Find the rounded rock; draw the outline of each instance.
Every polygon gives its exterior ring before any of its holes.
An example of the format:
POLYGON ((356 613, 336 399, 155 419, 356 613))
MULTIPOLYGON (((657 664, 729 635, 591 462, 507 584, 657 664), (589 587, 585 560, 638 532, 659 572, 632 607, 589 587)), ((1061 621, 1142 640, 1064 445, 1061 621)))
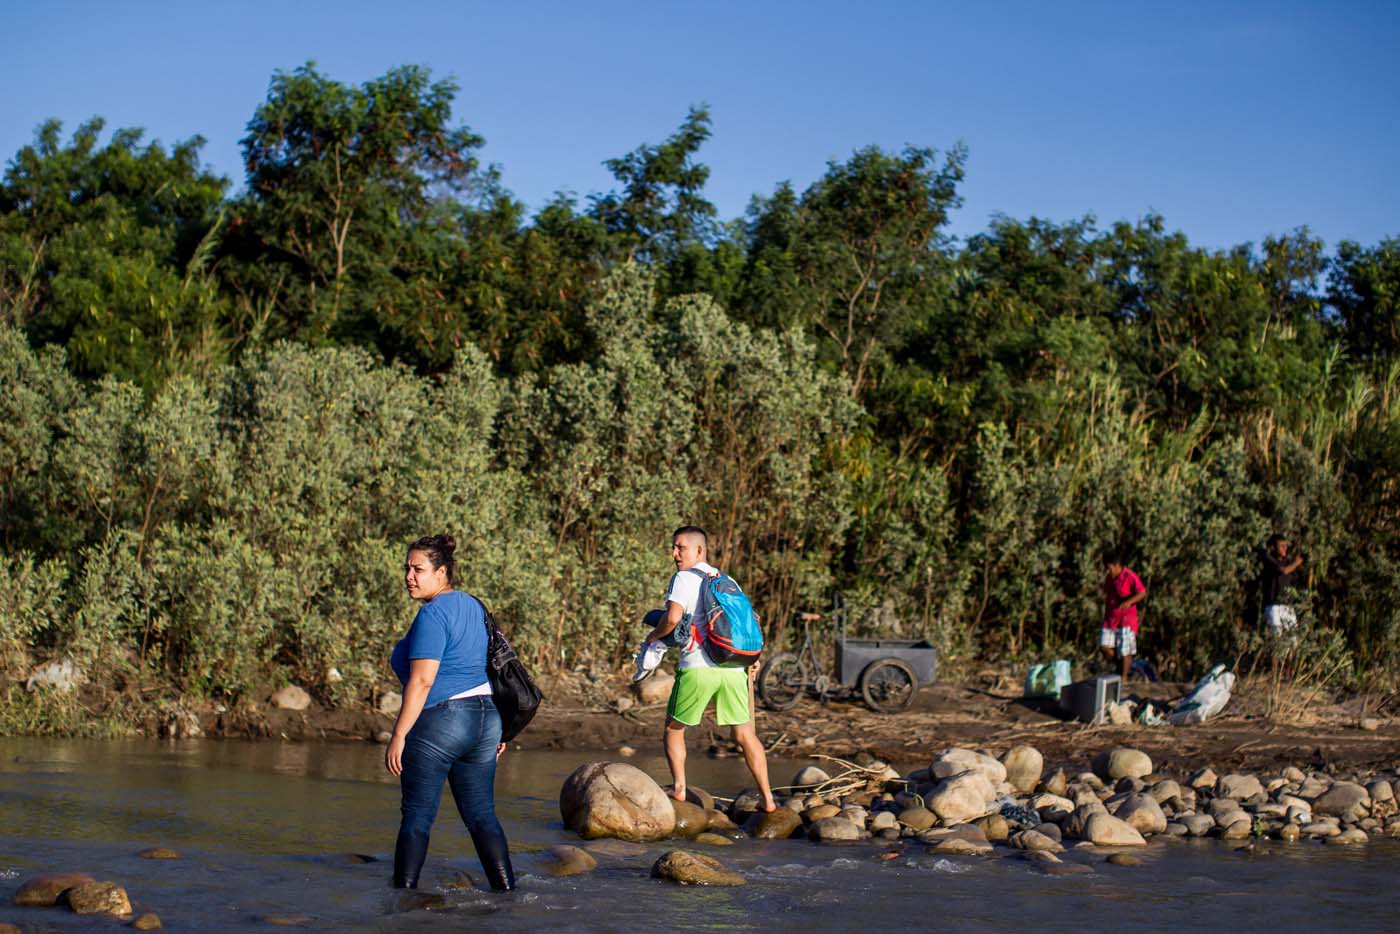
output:
POLYGON ((741 886, 745 884, 743 876, 729 869, 713 857, 685 850, 674 850, 663 854, 653 865, 651 871, 652 877, 664 879, 686 885, 727 886, 741 886))
POLYGON ((149 859, 166 860, 174 860, 182 858, 180 853, 171 849, 160 847, 152 847, 139 852, 137 855, 143 858, 149 859))
POLYGON ((674 832, 676 819, 672 801, 646 773, 626 763, 593 762, 580 766, 565 781, 560 794, 560 811, 565 825, 585 839, 608 837, 637 842, 647 842, 666 838, 674 832))
POLYGON ((995 796, 994 788, 980 771, 968 770, 946 778, 937 786, 928 800, 928 807, 943 821, 953 823, 973 820, 987 813, 995 796))
POLYGON ((30 878, 21 884, 14 897, 14 903, 19 906, 50 907, 56 905, 63 892, 75 886, 96 881, 90 875, 74 872, 44 874, 30 878))
POLYGON ((1090 815, 1085 825, 1084 839, 1098 846, 1143 846, 1146 842, 1140 833, 1129 824, 1105 812, 1090 815))
POLYGON ((310 706, 311 697, 304 689, 296 685, 289 685, 272 694, 269 699, 272 704, 280 709, 296 711, 304 711, 310 706))
POLYGON ((1044 757, 1034 746, 1022 744, 1014 746, 1001 756, 1000 760, 1006 771, 1006 779, 1019 794, 1029 794, 1034 791, 1040 781, 1044 766, 1044 757))
POLYGON ((975 771, 981 774, 993 788, 1007 780, 1007 768, 995 758, 972 750, 955 747, 946 750, 936 756, 933 760, 929 770, 932 776, 938 779, 946 779, 966 771, 975 771))
POLYGON ((162 928, 162 922, 158 915, 154 913, 148 912, 138 916, 132 921, 131 926, 134 929, 144 931, 158 930, 162 928))
POLYGON ((808 836, 811 841, 824 843, 837 842, 854 842, 863 838, 862 829, 850 821, 838 816, 826 818, 813 822, 808 829, 808 836))
POLYGON ((829 781, 830 777, 826 771, 816 766, 807 766, 797 772, 791 780, 790 785, 795 788, 806 788, 815 787, 829 781))
POLYGON ((668 700, 674 686, 675 679, 673 675, 660 671, 656 671, 650 676, 633 686, 639 702, 644 705, 654 705, 664 703, 668 700))
POLYGON ((1159 804, 1152 796, 1144 794, 1133 794, 1123 801, 1114 815, 1127 823, 1143 835, 1163 833, 1166 829, 1167 819, 1159 804))
POLYGON ((99 882, 93 881, 79 884, 65 891, 64 898, 71 910, 80 915, 105 914, 119 916, 129 916, 132 912, 130 901, 124 889, 111 882, 99 882))
POLYGON ((1106 862, 1113 865, 1128 867, 1138 866, 1142 864, 1142 860, 1138 857, 1134 855, 1125 853, 1116 853, 1107 857, 1106 862))
POLYGON ((687 801, 676 800, 667 796, 673 811, 675 820, 673 834, 677 836, 692 837, 708 829, 709 812, 698 805, 687 801))
POLYGON ((899 823, 912 828, 917 831, 928 830, 938 821, 934 813, 923 807, 914 806, 907 808, 900 812, 897 819, 899 823))
POLYGON ((720 834, 706 831, 694 837, 694 842, 698 844, 717 846, 730 846, 734 845, 734 841, 727 837, 720 834))
POLYGON ((1095 757, 1093 764, 1094 773, 1103 781, 1116 781, 1122 777, 1140 778, 1151 773, 1153 769, 1150 757, 1142 751, 1126 747, 1116 747, 1095 757))
POLYGON ((541 868, 546 874, 556 877, 566 877, 590 872, 597 868, 597 861, 590 853, 578 847, 567 845, 559 845, 548 848, 546 861, 541 868))
POLYGON ((757 813, 750 819, 752 828, 749 834, 757 839, 771 840, 788 839, 804 825, 801 817, 793 810, 786 808, 779 808, 772 812, 757 813))

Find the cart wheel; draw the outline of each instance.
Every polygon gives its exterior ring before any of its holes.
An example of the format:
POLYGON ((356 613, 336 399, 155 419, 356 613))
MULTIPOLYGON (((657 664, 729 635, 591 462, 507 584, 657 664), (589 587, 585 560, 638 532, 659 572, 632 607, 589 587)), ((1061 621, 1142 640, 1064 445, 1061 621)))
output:
POLYGON ((796 705, 805 686, 801 664, 797 655, 790 653, 783 653, 773 657, 762 666, 757 681, 757 693, 767 707, 774 710, 786 710, 796 705))
POLYGON ((859 687, 865 703, 874 711, 888 713, 905 709, 911 704, 918 686, 918 681, 911 667, 900 659, 891 657, 876 660, 868 665, 860 676, 859 687))

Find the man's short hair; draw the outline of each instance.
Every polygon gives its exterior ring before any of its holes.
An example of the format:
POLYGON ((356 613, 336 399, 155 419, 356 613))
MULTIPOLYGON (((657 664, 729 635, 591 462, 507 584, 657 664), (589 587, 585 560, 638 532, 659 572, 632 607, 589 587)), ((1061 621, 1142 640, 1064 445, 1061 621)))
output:
POLYGON ((1277 546, 1280 542, 1288 541, 1287 536, 1279 533, 1273 533, 1268 540, 1268 547, 1272 549, 1277 546))
POLYGON ((673 541, 678 537, 685 535, 697 535, 701 540, 702 545, 708 552, 708 536, 704 529, 696 525, 684 525, 675 530, 672 537, 673 541))
POLYGON ((1122 566, 1126 564, 1122 551, 1117 549, 1106 549, 1101 556, 1101 566, 1107 568, 1113 565, 1118 565, 1122 566))

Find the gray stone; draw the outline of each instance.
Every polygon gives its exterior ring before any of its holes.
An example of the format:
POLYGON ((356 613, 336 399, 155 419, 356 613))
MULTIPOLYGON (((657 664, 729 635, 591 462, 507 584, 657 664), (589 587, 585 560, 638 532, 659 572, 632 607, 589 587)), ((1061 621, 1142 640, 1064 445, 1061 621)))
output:
POLYGON ((1042 781, 1040 786, 1040 790, 1046 793, 1063 797, 1066 795, 1068 784, 1063 768, 1059 768, 1053 773, 1042 781))
POLYGON ((1312 837, 1328 837, 1335 836, 1341 833, 1341 829, 1336 823, 1328 821, 1315 821, 1312 823, 1303 825, 1299 828, 1302 835, 1312 837))
POLYGON ((560 792, 560 811, 565 825, 585 839, 608 837, 637 842, 644 842, 668 838, 675 829, 675 812, 670 799, 649 775, 626 763, 595 762, 580 766, 566 780, 560 792))
POLYGON ((720 834, 706 831, 694 837, 694 842, 698 844, 717 846, 729 846, 734 845, 734 840, 720 834))
POLYGON ((840 816, 821 819, 813 822, 808 828, 808 838, 815 842, 853 842, 863 839, 862 828, 840 816))
POLYGON ((124 889, 111 882, 92 881, 79 884, 65 891, 62 896, 71 910, 80 915, 88 915, 99 914, 121 916, 129 916, 132 912, 130 901, 124 889))
POLYGON ((895 827, 898 822, 896 815, 892 812, 888 811, 881 811, 874 814, 870 821, 870 827, 873 831, 877 831, 895 827))
POLYGON ((1158 804, 1163 804, 1174 798, 1181 798, 1182 790, 1179 784, 1175 781, 1169 779, 1156 782, 1146 790, 1158 804))
POLYGON ((1189 780, 1188 784, 1192 789, 1214 788, 1218 780, 1216 773, 1208 767, 1196 771, 1189 780))
POLYGON ((1056 852, 1060 852, 1064 849, 1060 842, 1049 837, 1035 830, 1024 830, 1011 835, 1009 841, 1016 849, 1056 852))
POLYGON ((929 829, 938 821, 934 813, 922 807, 914 806, 901 811, 898 817, 898 822, 917 831, 929 829))
POLYGON ((972 820, 987 813, 995 796, 994 789, 981 771, 969 770, 945 778, 935 789, 928 801, 928 807, 944 822, 956 822, 972 820))
POLYGON ((271 695, 269 699, 274 706, 280 709, 296 711, 304 711, 310 706, 311 697, 304 689, 296 685, 288 685, 271 695))
POLYGON ((795 788, 806 788, 818 786, 830 780, 829 773, 816 766, 807 766, 797 772, 791 780, 790 785, 795 788))
POLYGON ((1370 797, 1367 789, 1358 784, 1351 782, 1339 781, 1313 802, 1313 813, 1358 819, 1367 814, 1370 797))
POLYGON ((385 691, 380 696, 377 703, 377 708, 380 713, 389 716, 397 716, 402 707, 402 694, 392 691, 385 691))
POLYGON ((1138 750, 1125 747, 1117 747, 1095 757, 1093 764, 1094 773, 1103 781, 1115 781, 1124 777, 1139 778, 1152 772, 1152 762, 1147 754, 1138 750))
POLYGON ((674 686, 674 675, 658 670, 644 680, 635 684, 634 688, 639 702, 643 705, 655 705, 667 702, 674 686))
POLYGON ((1115 816, 1127 823, 1143 835, 1162 833, 1166 830, 1167 820, 1160 806, 1154 798, 1145 794, 1133 794, 1116 809, 1115 816))
POLYGON ((1097 846, 1143 846, 1146 842, 1140 833, 1127 823, 1107 813, 1092 813, 1085 825, 1084 838, 1097 846))
POLYGON ((1006 770, 1006 779, 1017 793, 1026 794, 1033 792, 1040 780, 1044 765, 1043 756, 1035 747, 1023 744, 1014 746, 1001 756, 1000 760, 1006 770))
POLYGON ((684 850, 673 850, 662 855, 651 868, 651 877, 664 879, 686 885, 729 886, 743 886, 746 880, 739 874, 727 868, 717 860, 705 854, 684 850))
POLYGON ((1215 787, 1216 796, 1239 800, 1244 800, 1264 793, 1264 789, 1258 778, 1251 774, 1232 773, 1219 778, 1215 787))
POLYGON ((1093 801, 1077 806, 1074 810, 1060 825, 1063 832, 1068 836, 1087 840, 1087 825, 1090 818, 1096 814, 1108 814, 1107 810, 1102 803, 1095 799, 1093 801))
POLYGON ((700 806, 689 801, 681 801, 667 797, 675 816, 673 835, 687 837, 693 837, 708 829, 709 812, 700 806))
POLYGON ((1369 837, 1366 832, 1358 828, 1350 828, 1328 838, 1325 842, 1330 845, 1345 845, 1364 844, 1369 842, 1369 837))
POLYGON ((951 836, 940 840, 930 846, 929 852, 940 856, 953 855, 984 855, 993 852, 994 848, 991 842, 985 840, 978 842, 959 836, 951 836))
POLYGON ((1007 770, 1003 764, 990 756, 970 750, 955 747, 946 750, 935 757, 930 767, 930 772, 936 779, 946 779, 967 771, 976 771, 984 777, 993 789, 1007 779, 1007 770))
POLYGON ((803 811, 802 815, 804 822, 811 823, 811 822, 841 815, 842 811, 839 805, 827 804, 823 804, 818 806, 809 808, 803 811))
POLYGON ((1215 819, 1209 815, 1201 814, 1191 814, 1179 817, 1177 822, 1185 827, 1190 835, 1194 837, 1203 837, 1216 827, 1215 819))
POLYGON ((56 905, 63 892, 72 887, 95 881, 89 874, 74 872, 61 872, 38 875, 30 878, 21 884, 14 897, 14 903, 19 906, 49 907, 56 905))
POLYGON ((1010 825, 1006 818, 998 813, 992 813, 976 820, 975 826, 983 833, 987 840, 994 842, 1002 842, 1008 839, 1010 831, 1010 825))
POLYGON ((162 927, 162 922, 158 915, 152 912, 147 912, 138 916, 132 921, 130 926, 136 930, 145 931, 160 930, 162 927))
POLYGON ((552 846, 546 852, 546 859, 540 869, 549 876, 564 877, 590 872, 597 867, 597 860, 586 851, 578 847, 566 845, 552 846))
POLYGON ((760 839, 772 840, 789 838, 803 826, 802 818, 795 812, 787 808, 780 808, 767 814, 755 814, 751 821, 752 825, 751 836, 760 839))
POLYGON ((72 659, 65 657, 39 666, 31 671, 25 682, 26 691, 33 692, 41 687, 62 694, 70 693, 86 681, 85 675, 75 664, 72 659))
POLYGON ((1221 827, 1220 838, 1226 840, 1240 840, 1249 838, 1252 834, 1254 827, 1253 820, 1246 816, 1242 816, 1225 826, 1221 827))

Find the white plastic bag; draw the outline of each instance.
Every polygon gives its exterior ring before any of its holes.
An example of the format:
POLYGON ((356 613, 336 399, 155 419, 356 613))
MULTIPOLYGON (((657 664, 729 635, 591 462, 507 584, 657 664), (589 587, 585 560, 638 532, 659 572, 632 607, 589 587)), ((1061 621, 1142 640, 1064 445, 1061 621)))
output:
POLYGON ((1235 680, 1234 674, 1226 670, 1222 663, 1210 670, 1171 713, 1168 718, 1169 723, 1177 726, 1201 723, 1220 712, 1228 703, 1235 680))

